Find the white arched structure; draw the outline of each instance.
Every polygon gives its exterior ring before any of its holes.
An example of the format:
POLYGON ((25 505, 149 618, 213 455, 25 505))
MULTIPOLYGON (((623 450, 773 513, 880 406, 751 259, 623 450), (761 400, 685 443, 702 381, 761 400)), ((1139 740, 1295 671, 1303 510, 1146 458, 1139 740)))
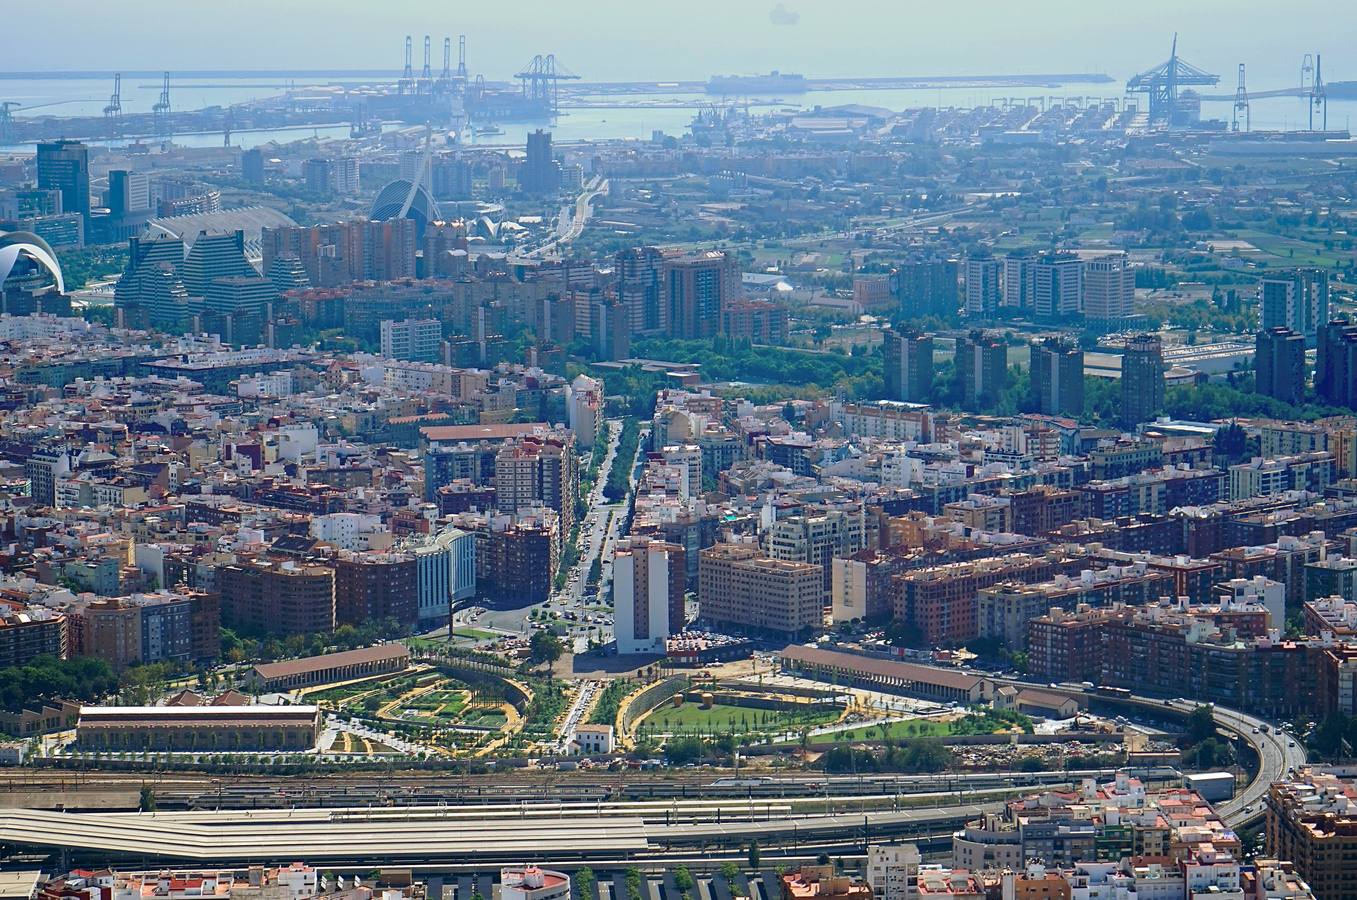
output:
POLYGON ((65 293, 64 277, 54 251, 46 241, 34 234, 26 232, 0 233, 0 286, 8 278, 21 255, 29 257, 45 268, 55 279, 57 288, 60 293, 65 293))

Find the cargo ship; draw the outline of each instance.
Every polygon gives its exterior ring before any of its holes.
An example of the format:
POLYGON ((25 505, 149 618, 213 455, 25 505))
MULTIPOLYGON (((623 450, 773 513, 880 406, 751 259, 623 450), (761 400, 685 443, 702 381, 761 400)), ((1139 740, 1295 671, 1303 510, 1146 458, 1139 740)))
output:
POLYGON ((809 89, 804 74, 784 73, 775 70, 765 75, 719 75, 711 77, 706 86, 706 92, 710 94, 731 95, 743 95, 761 93, 792 94, 806 93, 809 89))

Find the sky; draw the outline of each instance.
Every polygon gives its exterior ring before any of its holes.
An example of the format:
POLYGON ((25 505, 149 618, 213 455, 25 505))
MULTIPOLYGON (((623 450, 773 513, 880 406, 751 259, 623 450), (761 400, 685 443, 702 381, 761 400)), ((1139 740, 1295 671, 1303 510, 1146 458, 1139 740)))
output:
MULTIPOLYGON (((440 67, 443 35, 468 34, 470 70, 493 80, 506 78, 538 53, 553 52, 566 67, 588 80, 704 79, 711 74, 794 70, 811 76, 971 74, 1007 72, 1105 72, 1119 80, 1166 60, 1175 29, 1182 57, 1220 75, 1232 90, 1238 63, 1247 63, 1251 89, 1289 86, 1297 81, 1304 52, 1326 53, 1325 80, 1357 79, 1357 66, 1343 52, 1357 44, 1357 18, 1347 0, 1234 0, 1143 0, 1133 3, 1098 0, 743 0, 459 0, 77 0, 44 0, 25 4, 23 27, 0 30, 0 70, 399 69, 405 34, 415 35, 415 69, 419 69, 423 34, 433 35, 435 71, 440 67)), ((0 0, 1 8, 21 0, 0 0)))

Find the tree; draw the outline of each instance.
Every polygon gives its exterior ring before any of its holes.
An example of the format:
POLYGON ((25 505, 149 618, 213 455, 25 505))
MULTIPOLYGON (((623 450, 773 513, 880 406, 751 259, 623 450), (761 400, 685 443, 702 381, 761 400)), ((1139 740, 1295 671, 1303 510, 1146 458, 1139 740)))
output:
POLYGON ((575 884, 578 890, 580 900, 595 900, 594 895, 595 876, 591 868, 587 867, 582 867, 576 872, 575 879, 575 884))
POLYGON ((1207 740, 1215 737, 1216 729, 1212 706, 1199 705, 1188 715, 1180 744, 1185 749, 1193 747, 1207 740))
POLYGON ((685 866, 679 866, 675 871, 675 887, 682 893, 686 893, 692 890, 695 885, 695 881, 689 869, 685 866))
POLYGON ((901 620, 893 620, 887 625, 885 635, 887 640, 892 646, 901 647, 915 647, 925 643, 922 631, 916 627, 901 620))
POLYGON ((535 665, 547 664, 548 670, 548 676, 552 674, 551 669, 554 664, 564 654, 564 647, 560 639, 549 630, 541 630, 534 633, 529 644, 529 661, 535 665))
POLYGON ((730 861, 724 861, 719 868, 719 874, 728 881, 732 880, 740 873, 737 865, 730 861))
POLYGON ((157 808, 157 803, 155 794, 153 788, 143 785, 140 790, 139 801, 139 810, 143 812, 155 812, 157 808))
POLYGON ((664 754, 667 761, 672 765, 682 765, 696 761, 704 755, 705 746, 702 740, 695 736, 681 736, 668 741, 664 748, 664 754))
POLYGON ((757 841, 751 839, 748 845, 747 856, 748 867, 752 870, 758 870, 760 866, 761 856, 759 845, 757 841))

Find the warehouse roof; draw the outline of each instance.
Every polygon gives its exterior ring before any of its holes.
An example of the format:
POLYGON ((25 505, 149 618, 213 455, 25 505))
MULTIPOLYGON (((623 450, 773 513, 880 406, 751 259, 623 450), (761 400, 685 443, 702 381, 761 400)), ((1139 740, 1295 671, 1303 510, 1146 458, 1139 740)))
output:
POLYGON ((340 667, 409 657, 409 650, 403 644, 390 643, 380 645, 280 662, 259 664, 254 667, 255 671, 261 678, 272 679, 312 673, 340 667))
POLYGON ((983 676, 933 667, 806 647, 797 645, 788 647, 779 653, 782 658, 815 666, 835 667, 842 670, 905 680, 923 684, 968 690, 985 681, 983 676))

